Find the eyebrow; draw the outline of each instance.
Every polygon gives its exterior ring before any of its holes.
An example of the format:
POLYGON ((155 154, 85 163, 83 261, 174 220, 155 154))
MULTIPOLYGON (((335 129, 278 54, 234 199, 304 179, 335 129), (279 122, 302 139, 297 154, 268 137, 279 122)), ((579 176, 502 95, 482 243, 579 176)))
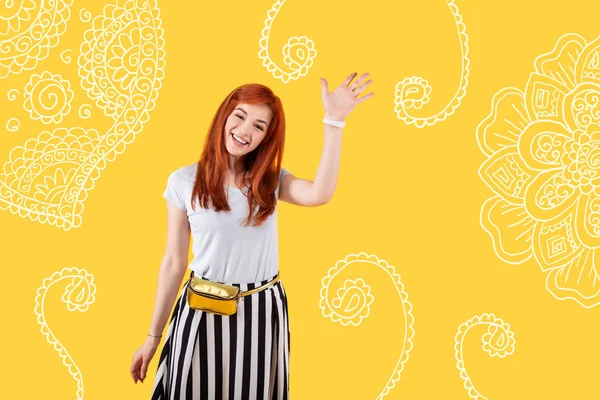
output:
MULTIPOLYGON (((246 111, 241 108, 238 107, 234 110, 239 110, 243 112, 244 114, 248 115, 246 111)), ((262 122, 263 123, 267 126, 268 126, 267 122, 263 120, 259 119, 255 120, 258 122, 262 122)))

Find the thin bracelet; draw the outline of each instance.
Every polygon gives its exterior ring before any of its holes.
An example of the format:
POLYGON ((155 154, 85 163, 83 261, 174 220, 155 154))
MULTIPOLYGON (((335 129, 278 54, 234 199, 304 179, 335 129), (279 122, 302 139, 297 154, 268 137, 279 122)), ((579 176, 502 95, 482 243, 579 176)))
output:
POLYGON ((149 334, 147 335, 155 338, 161 338, 162 336, 163 335, 158 336, 154 336, 154 335, 149 334))
POLYGON ((324 118, 323 121, 325 123, 336 127, 343 128, 345 127, 345 121, 338 121, 326 118, 324 118))

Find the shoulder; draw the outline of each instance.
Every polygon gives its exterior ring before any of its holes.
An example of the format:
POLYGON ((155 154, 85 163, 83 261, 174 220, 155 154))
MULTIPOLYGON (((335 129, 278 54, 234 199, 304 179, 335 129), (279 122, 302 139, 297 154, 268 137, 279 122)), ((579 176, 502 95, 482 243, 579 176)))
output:
POLYGON ((185 189, 193 185, 195 181, 196 171, 196 164, 180 166, 169 174, 168 179, 167 186, 179 191, 185 192, 185 189))
POLYGON ((196 175, 197 168, 197 164, 195 161, 194 163, 180 167, 177 171, 179 171, 179 173, 183 178, 190 179, 194 180, 196 175))
POLYGON ((197 166, 194 162, 193 164, 185 165, 179 167, 170 173, 170 179, 177 180, 187 180, 195 178, 197 166))
POLYGON ((292 173, 288 170, 282 167, 281 169, 280 167, 279 179, 279 183, 281 183, 286 176, 291 174, 292 173))

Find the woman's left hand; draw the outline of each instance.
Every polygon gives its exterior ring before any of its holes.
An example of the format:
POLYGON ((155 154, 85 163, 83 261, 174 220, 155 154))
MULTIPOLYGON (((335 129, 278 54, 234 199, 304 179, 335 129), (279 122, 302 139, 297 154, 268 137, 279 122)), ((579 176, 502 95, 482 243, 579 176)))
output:
POLYGON ((357 98, 364 90, 368 86, 373 82, 370 78, 361 88, 361 85, 369 74, 368 72, 360 76, 355 82, 350 85, 350 83, 357 75, 357 73, 352 73, 330 94, 328 87, 328 81, 320 77, 322 85, 322 100, 324 105, 326 117, 338 121, 343 121, 356 105, 374 96, 374 92, 369 93, 361 98, 357 98))

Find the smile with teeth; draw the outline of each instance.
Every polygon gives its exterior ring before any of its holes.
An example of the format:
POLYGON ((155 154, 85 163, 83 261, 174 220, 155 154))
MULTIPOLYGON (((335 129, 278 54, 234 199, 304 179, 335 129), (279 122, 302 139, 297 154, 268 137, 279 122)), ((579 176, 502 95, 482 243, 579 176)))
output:
POLYGON ((238 142, 244 145, 247 145, 248 143, 249 142, 245 142, 245 141, 234 134, 232 132, 232 137, 238 142))

